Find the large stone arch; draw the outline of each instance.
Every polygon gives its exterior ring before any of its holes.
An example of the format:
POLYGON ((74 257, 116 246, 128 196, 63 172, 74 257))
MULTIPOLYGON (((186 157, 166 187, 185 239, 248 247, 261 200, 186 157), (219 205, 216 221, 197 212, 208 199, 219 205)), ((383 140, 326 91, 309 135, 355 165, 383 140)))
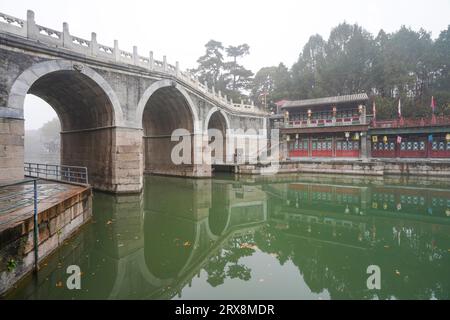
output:
MULTIPOLYGON (((186 90, 174 80, 165 79, 156 82, 146 89, 139 101, 136 111, 136 116, 135 123, 142 123, 143 135, 144 167, 144 172, 169 175, 190 176, 204 176, 198 166, 201 162, 198 158, 201 153, 201 123, 199 119, 198 111, 197 107, 186 90), (190 148, 188 160, 177 163, 172 159, 172 153, 180 141, 172 141, 171 136, 175 129, 183 129, 182 137, 183 141, 190 139, 190 148)), ((180 154, 186 155, 184 149, 180 154)))
POLYGON ((114 154, 116 150, 116 127, 123 125, 123 115, 120 103, 114 91, 105 79, 92 69, 84 64, 65 60, 53 60, 34 64, 20 74, 12 85, 8 97, 8 108, 16 110, 23 119, 24 100, 27 94, 36 95, 51 105, 58 115, 61 125, 61 165, 87 166, 90 184, 95 188, 110 191, 116 191, 114 154))
POLYGON ((25 98, 33 84, 39 79, 44 76, 51 73, 61 71, 75 71, 85 76, 90 79, 101 88, 110 101, 113 109, 114 125, 118 126, 123 125, 123 114, 119 100, 114 91, 105 79, 88 66, 70 61, 64 60, 54 60, 50 61, 42 62, 33 65, 20 74, 18 78, 14 82, 10 90, 8 98, 8 107, 17 110, 23 118, 23 110, 25 98))

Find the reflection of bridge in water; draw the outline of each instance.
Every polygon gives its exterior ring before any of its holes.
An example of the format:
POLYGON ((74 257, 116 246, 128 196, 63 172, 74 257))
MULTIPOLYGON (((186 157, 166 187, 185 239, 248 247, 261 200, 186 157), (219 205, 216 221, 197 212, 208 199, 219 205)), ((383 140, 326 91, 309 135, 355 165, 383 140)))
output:
MULTIPOLYGON (((366 279, 365 268, 375 262, 388 271, 400 269, 405 275, 416 276, 422 271, 426 272, 431 284, 425 288, 415 280, 408 284, 410 291, 429 290, 442 296, 449 293, 448 282, 439 290, 440 277, 448 266, 448 254, 443 247, 449 245, 450 218, 446 216, 450 194, 443 186, 422 188, 420 194, 412 187, 405 188, 395 183, 387 183, 382 187, 376 183, 338 183, 324 177, 317 181, 299 180, 268 184, 252 180, 188 180, 153 177, 142 195, 117 196, 96 194, 96 222, 86 239, 78 243, 75 250, 65 256, 69 265, 71 259, 81 263, 81 270, 87 270, 83 282, 87 290, 78 293, 66 292, 72 298, 141 298, 164 299, 182 295, 183 289, 190 286, 195 276, 206 275, 211 286, 221 285, 228 275, 221 269, 240 260, 240 250, 250 250, 250 256, 255 249, 273 255, 279 262, 290 260, 296 266, 310 289, 314 292, 329 290, 331 297, 351 297, 366 298, 371 296, 362 285, 361 279, 366 279)), ((405 296, 405 290, 385 284, 387 295, 405 296)), ((56 298, 62 294, 43 280, 39 292, 54 292, 56 298)), ((58 270, 58 266, 47 268, 49 276, 58 270)), ((395 284, 396 274, 384 277, 395 284)))

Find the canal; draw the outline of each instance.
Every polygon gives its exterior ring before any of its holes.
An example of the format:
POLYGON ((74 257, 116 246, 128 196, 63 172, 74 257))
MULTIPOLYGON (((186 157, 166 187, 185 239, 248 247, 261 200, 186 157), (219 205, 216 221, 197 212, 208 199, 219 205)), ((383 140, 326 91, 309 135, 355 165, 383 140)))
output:
POLYGON ((228 174, 210 179, 187 179, 153 176, 145 178, 144 193, 119 196, 101 193, 94 193, 92 221, 42 264, 38 277, 28 277, 5 298, 36 299, 450 299, 450 182, 443 180, 427 180, 423 178, 326 176, 322 175, 287 175, 238 178, 228 174), (75 264, 81 269, 81 290, 68 290, 66 268, 75 264), (367 284, 367 268, 372 265, 380 267, 380 289, 368 289, 367 284))

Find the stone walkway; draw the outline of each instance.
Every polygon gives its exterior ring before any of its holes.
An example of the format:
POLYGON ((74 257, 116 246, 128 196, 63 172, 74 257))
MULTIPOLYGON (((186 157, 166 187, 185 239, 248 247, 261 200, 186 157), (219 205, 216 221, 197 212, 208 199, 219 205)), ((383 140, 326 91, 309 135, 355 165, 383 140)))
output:
MULTIPOLYGON (((33 202, 34 195, 32 183, 18 185, 5 187, 0 187, 0 232, 9 228, 32 216, 34 211, 33 202)), ((38 211, 40 212, 52 206, 85 189, 84 187, 74 185, 52 182, 38 181, 38 211)))

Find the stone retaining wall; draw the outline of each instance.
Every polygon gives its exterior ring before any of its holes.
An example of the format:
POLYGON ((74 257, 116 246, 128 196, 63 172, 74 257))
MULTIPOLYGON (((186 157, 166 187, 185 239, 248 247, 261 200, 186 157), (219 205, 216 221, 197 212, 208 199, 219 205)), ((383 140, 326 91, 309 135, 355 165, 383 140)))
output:
POLYGON ((384 175, 408 175, 427 176, 450 177, 450 161, 439 160, 433 161, 407 160, 378 160, 364 161, 338 160, 334 161, 330 160, 323 161, 319 160, 307 160, 309 161, 286 162, 281 162, 278 167, 272 166, 271 170, 253 165, 239 165, 237 169, 237 173, 242 174, 251 174, 256 175, 263 174, 264 170, 268 173, 296 173, 300 172, 309 173, 342 174, 383 176, 384 175))
MULTIPOLYGON (((39 244, 38 253, 40 262, 57 249, 66 239, 72 235, 87 221, 92 217, 92 192, 90 188, 85 189, 49 208, 40 212, 38 216, 39 232, 39 244)), ((0 232, 0 295, 4 293, 34 269, 35 260, 34 257, 34 246, 33 233, 34 227, 33 216, 32 216, 0 232)))

